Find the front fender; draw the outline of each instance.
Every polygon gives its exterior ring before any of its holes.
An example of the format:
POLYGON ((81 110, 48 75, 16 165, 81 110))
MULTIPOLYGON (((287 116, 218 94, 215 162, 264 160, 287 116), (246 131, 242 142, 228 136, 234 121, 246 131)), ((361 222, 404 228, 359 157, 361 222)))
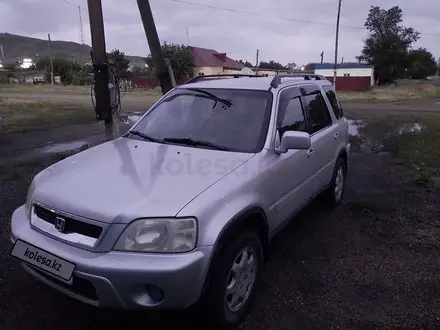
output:
POLYGON ((261 210, 259 211, 265 213, 265 210, 263 206, 259 201, 258 197, 253 195, 245 195, 245 196, 229 198, 226 202, 223 198, 219 198, 209 203, 199 200, 200 205, 205 205, 203 212, 198 213, 194 211, 190 204, 178 214, 179 217, 184 216, 197 216, 199 226, 198 239, 198 246, 206 246, 215 245, 218 241, 220 237, 233 221, 237 220, 242 215, 250 211, 261 210))

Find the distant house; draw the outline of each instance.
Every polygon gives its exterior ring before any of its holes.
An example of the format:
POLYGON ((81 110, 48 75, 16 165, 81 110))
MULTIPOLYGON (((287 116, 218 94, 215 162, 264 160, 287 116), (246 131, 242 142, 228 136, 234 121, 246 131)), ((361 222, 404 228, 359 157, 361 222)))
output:
POLYGON ((195 75, 212 75, 232 73, 238 73, 244 68, 244 64, 238 62, 230 58, 224 53, 220 53, 214 50, 197 47, 190 46, 190 52, 192 56, 194 61, 195 71, 195 75))
MULTIPOLYGON (((339 90, 365 90, 369 88, 374 85, 374 67, 368 65, 353 63, 343 63, 337 65, 337 73, 336 88, 339 90)), ((314 73, 317 74, 322 75, 329 80, 333 82, 334 70, 334 64, 330 63, 317 63, 313 64, 315 68, 314 73)))

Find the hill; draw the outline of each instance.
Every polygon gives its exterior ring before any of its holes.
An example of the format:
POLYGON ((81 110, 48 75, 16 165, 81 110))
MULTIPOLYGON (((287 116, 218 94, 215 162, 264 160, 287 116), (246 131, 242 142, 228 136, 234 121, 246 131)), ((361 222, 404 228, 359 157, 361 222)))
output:
MULTIPOLYGON (((8 58, 19 57, 26 57, 31 58, 35 61, 43 57, 47 57, 49 54, 48 44, 47 40, 40 39, 6 33, 0 33, 0 45, 3 45, 4 56, 8 58)), ((87 45, 82 45, 76 42, 52 40, 51 45, 52 54, 54 57, 67 58, 73 58, 80 63, 85 63, 90 61, 90 55, 91 47, 87 45)), ((127 56, 126 57, 131 60, 140 61, 143 59, 138 56, 127 56)))

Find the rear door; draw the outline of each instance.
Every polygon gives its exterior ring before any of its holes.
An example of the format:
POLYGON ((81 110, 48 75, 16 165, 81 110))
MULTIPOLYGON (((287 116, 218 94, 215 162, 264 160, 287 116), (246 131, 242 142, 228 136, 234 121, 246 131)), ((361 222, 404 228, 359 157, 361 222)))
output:
POLYGON ((311 160, 307 163, 313 168, 313 173, 311 179, 311 189, 313 194, 317 194, 323 188, 330 183, 335 163, 335 153, 336 153, 334 140, 337 135, 337 127, 333 124, 333 120, 319 86, 313 84, 301 87, 302 100, 305 108, 308 130, 311 137, 311 147, 307 152, 307 157, 311 160))
POLYGON ((328 103, 329 109, 333 112, 335 119, 334 125, 336 126, 335 147, 338 150, 345 147, 349 141, 349 136, 348 123, 346 119, 340 102, 335 92, 333 85, 324 85, 322 87, 325 93, 328 103))

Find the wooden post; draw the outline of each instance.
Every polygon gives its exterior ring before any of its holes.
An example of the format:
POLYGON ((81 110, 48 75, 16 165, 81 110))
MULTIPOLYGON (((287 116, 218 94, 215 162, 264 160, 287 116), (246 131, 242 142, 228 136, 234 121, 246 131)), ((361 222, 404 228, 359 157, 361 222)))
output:
POLYGON ((161 49, 161 47, 154 20, 151 8, 148 0, 137 0, 138 6, 142 21, 144 29, 146 35, 154 65, 156 75, 160 83, 161 88, 163 95, 169 91, 173 88, 172 82, 161 49))

